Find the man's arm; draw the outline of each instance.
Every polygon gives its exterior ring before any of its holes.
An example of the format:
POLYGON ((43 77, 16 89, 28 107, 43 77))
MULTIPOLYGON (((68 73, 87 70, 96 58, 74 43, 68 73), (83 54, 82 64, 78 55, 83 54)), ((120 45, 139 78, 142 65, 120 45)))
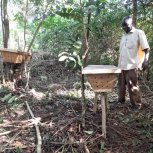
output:
POLYGON ((144 62, 143 60, 142 66, 142 70, 145 71, 148 67, 149 53, 149 48, 143 50, 145 53, 144 62))
POLYGON ((148 67, 149 52, 150 48, 145 34, 144 31, 140 30, 139 31, 139 42, 142 49, 145 53, 144 61, 142 63, 142 70, 146 70, 148 67))

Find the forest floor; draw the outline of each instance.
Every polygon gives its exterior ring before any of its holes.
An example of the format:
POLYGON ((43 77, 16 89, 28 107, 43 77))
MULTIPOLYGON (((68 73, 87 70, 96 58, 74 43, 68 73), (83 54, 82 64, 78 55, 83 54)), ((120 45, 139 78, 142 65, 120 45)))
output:
POLYGON ((76 73, 69 69, 65 68, 64 64, 60 63, 56 60, 37 60, 31 69, 30 88, 28 91, 21 88, 14 91, 9 90, 1 85, 0 92, 0 152, 7 153, 32 153, 36 152, 37 145, 39 133, 38 131, 40 130, 41 145, 42 153, 139 153, 153 153, 153 102, 152 104, 153 93, 141 80, 140 85, 142 92, 143 107, 139 110, 131 108, 129 101, 124 104, 117 103, 117 88, 115 85, 113 92, 108 93, 108 97, 109 107, 107 111, 107 138, 105 139, 101 131, 101 109, 99 100, 97 112, 93 113, 93 108, 94 94, 87 82, 85 92, 87 103, 87 108, 85 118, 85 127, 82 127, 81 120, 82 107, 81 104, 81 96, 80 73, 76 73), (10 93, 17 98, 13 101, 2 101, 2 98, 10 93), (36 125, 39 129, 36 134, 36 125), (32 112, 32 115, 30 114, 29 107, 32 112))

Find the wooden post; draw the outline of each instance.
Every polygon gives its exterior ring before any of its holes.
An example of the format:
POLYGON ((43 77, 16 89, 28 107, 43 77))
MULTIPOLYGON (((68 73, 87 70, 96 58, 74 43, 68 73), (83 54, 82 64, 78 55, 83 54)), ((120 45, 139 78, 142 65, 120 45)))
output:
POLYGON ((105 94, 103 91, 101 94, 101 102, 102 116, 102 134, 103 132, 105 139, 106 137, 106 109, 105 98, 105 94))
POLYGON ((4 68, 4 72, 5 78, 7 82, 10 81, 10 76, 9 78, 10 74, 9 71, 10 73, 10 68, 8 67, 10 67, 8 63, 6 62, 4 62, 4 66, 5 64, 4 68))
POLYGON ((93 108, 93 112, 96 113, 97 107, 97 105, 98 93, 95 92, 94 104, 93 108))
POLYGON ((0 68, 2 80, 3 85, 5 82, 4 71, 3 60, 1 56, 0 59, 0 68))
POLYGON ((109 93, 105 92, 104 95, 105 95, 105 99, 106 111, 107 113, 107 109, 109 109, 108 97, 107 94, 109 93))

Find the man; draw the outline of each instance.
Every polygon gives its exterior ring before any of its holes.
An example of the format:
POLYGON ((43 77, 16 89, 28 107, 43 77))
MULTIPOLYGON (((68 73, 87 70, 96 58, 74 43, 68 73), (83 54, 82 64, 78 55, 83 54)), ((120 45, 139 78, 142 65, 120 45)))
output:
POLYGON ((129 95, 132 106, 137 108, 141 108, 141 97, 139 88, 138 84, 137 71, 139 67, 141 70, 145 70, 146 69, 148 65, 149 51, 149 47, 145 34, 142 30, 136 29, 134 27, 132 18, 128 16, 127 16, 123 18, 122 23, 122 27, 125 32, 125 33, 122 37, 120 43, 120 50, 119 48, 120 53, 118 67, 122 70, 120 74, 119 75, 118 81, 119 89, 119 97, 118 101, 122 103, 124 103, 125 102, 126 86, 128 87, 129 95), (144 53, 143 61, 140 63, 139 64, 140 59, 138 57, 138 50, 141 48, 144 53))

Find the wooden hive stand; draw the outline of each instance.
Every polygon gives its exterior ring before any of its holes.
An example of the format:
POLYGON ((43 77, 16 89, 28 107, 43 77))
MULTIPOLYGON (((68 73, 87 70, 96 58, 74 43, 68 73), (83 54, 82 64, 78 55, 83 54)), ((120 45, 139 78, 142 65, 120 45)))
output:
POLYGON ((113 65, 89 65, 83 69, 82 74, 84 74, 86 75, 89 82, 90 83, 92 88, 95 93, 94 108, 93 107, 94 112, 96 112, 97 106, 97 97, 99 93, 101 96, 101 100, 102 118, 102 132, 105 138, 106 138, 106 118, 107 100, 107 92, 111 92, 113 89, 116 79, 116 75, 117 73, 121 73, 121 70, 115 66, 113 65))
POLYGON ((14 79, 18 79, 22 77, 23 66, 25 62, 29 62, 31 60, 32 56, 30 53, 20 51, 11 49, 4 48, 0 48, 1 65, 5 66, 4 67, 4 70, 1 69, 1 72, 3 73, 2 71, 4 71, 5 76, 8 81, 13 81, 14 79))

